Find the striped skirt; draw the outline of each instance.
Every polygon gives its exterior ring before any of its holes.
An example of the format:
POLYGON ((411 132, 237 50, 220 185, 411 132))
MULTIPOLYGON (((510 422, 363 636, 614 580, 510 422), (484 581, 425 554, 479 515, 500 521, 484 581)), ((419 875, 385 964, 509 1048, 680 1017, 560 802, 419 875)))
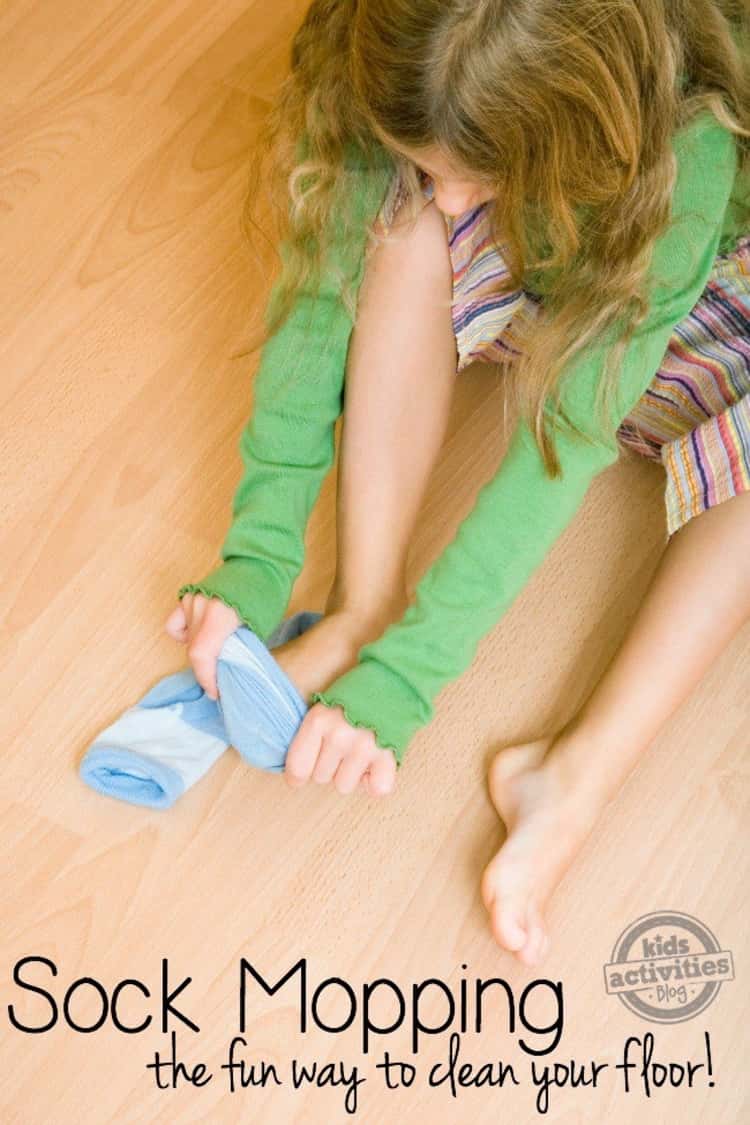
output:
MULTIPOLYGON (((618 445, 664 465, 667 533, 671 535, 696 515, 750 488, 750 235, 729 253, 718 256, 702 296, 689 315, 675 327, 660 367, 643 396, 618 429, 618 445)), ((537 312, 538 300, 522 289, 499 297, 495 293, 499 280, 508 275, 504 260, 490 232, 486 203, 457 217, 445 216, 453 272, 452 319, 460 371, 474 361, 497 362, 517 353, 513 328, 537 312)), ((379 215, 380 231, 387 233, 402 197, 401 183, 395 178, 379 215)), ((424 200, 432 198, 432 182, 423 176, 424 200)))

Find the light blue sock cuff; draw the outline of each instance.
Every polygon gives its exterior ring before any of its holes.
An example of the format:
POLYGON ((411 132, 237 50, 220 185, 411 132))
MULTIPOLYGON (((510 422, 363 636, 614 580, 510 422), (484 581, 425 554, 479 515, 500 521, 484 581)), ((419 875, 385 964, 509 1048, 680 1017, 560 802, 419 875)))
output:
POLYGON ((161 809, 170 807, 185 791, 185 781, 179 772, 152 756, 141 755, 133 749, 112 747, 100 741, 94 741, 80 764, 79 772, 83 781, 98 792, 133 804, 161 809))

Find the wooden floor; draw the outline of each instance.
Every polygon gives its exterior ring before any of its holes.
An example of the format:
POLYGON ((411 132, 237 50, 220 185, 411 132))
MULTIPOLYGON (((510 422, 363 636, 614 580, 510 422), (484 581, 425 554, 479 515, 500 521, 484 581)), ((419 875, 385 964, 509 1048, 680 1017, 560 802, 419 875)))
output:
MULTIPOLYGON (((239 472, 237 442, 248 413, 255 359, 238 359, 267 291, 239 234, 239 211, 254 132, 278 80, 303 3, 199 0, 6 0, 0 8, 0 205, 2 401, 0 641, 6 688, 2 720, 1 1121, 43 1125, 161 1122, 336 1122, 348 1120, 342 1087, 291 1088, 290 1059, 361 1065, 356 1119, 370 1123, 537 1121, 524 1037, 535 1048, 550 1041, 495 1016, 482 1034, 462 1037, 461 1060, 512 1062, 523 1079, 518 1087, 451 1090, 426 1083, 430 1064, 448 1058, 448 1033, 423 1039, 414 1086, 388 1091, 376 1065, 384 1052, 413 1063, 408 1028, 381 1038, 362 1056, 359 1021, 347 1033, 301 1032, 294 982, 271 997, 249 988, 245 1060, 274 1062, 284 1083, 229 1092, 224 1060, 237 1024, 241 958, 272 982, 306 957, 310 991, 328 976, 343 977, 361 998, 363 983, 389 976, 409 995, 413 981, 504 977, 517 997, 538 974, 563 983, 566 1026, 553 1060, 610 1063, 597 1089, 553 1090, 547 1121, 725 1125, 748 1120, 746 988, 750 630, 744 629, 658 740, 605 815, 549 911, 554 946, 541 974, 521 967, 491 939, 477 884, 504 833, 487 797, 485 768, 493 750, 568 717, 596 679, 635 612, 665 543, 661 469, 629 458, 598 477, 579 515, 502 622, 482 643, 473 668, 441 694, 435 720, 413 742, 394 796, 383 802, 311 785, 294 793, 277 777, 249 770, 232 751, 170 812, 146 811, 98 796, 79 782, 76 765, 92 737, 161 676, 184 665, 184 653, 162 630, 181 583, 204 574, 217 556, 239 472), (639 916, 664 907, 694 914, 734 953, 737 977, 699 1017, 669 1027, 644 1023, 604 990, 602 969, 621 930, 639 916), (624 1094, 614 1067, 627 1035, 654 1033, 656 1058, 700 1061, 710 1031, 715 1085, 624 1094), (122 978, 138 978, 154 992, 151 1003, 128 989, 118 1010, 124 1022, 154 1021, 143 1033, 78 1033, 64 1025, 62 997, 78 977, 96 977, 109 993, 122 978), (159 1090, 146 1063, 170 1054, 170 1036, 161 1033, 158 996, 162 958, 168 958, 171 987, 193 977, 176 1003, 201 1029, 178 1025, 177 1054, 214 1073, 206 1086, 159 1090), (60 1019, 47 1033, 27 1034, 11 1026, 8 1004, 21 1023, 44 1026, 51 1004, 13 984, 13 968, 24 956, 50 959, 25 969, 26 978, 54 993, 60 1019)), ((413 581, 447 543, 500 456, 501 387, 492 372, 474 367, 459 379, 450 435, 413 543, 413 581)), ((309 528, 307 561, 290 608, 321 608, 333 572, 334 480, 329 476, 309 528)), ((72 1021, 94 1021, 98 1011, 93 986, 82 986, 69 1007, 72 1021)), ((320 1019, 343 1018, 328 994, 320 1019)), ((436 996, 428 1018, 442 1021, 446 1003, 436 996)), ((529 1020, 550 1019, 541 996, 529 1020)))

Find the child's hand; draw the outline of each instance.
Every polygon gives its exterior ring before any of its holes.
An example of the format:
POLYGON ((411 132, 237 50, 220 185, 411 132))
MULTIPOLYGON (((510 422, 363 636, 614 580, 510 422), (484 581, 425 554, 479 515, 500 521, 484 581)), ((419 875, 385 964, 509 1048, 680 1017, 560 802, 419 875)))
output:
POLYGON ((208 598, 203 595, 186 593, 165 622, 166 632, 176 640, 188 646, 187 654, 197 680, 208 696, 215 700, 218 695, 216 679, 216 665, 218 656, 226 638, 240 626, 241 622, 236 611, 217 598, 208 598))
POLYGON ((394 789, 397 767, 393 751, 378 747, 372 730, 353 726, 345 719, 342 709, 317 702, 307 712, 289 747, 285 763, 284 775, 288 784, 295 789, 311 779, 319 783, 332 782, 339 793, 348 794, 354 791, 360 783, 370 796, 384 796, 394 789))

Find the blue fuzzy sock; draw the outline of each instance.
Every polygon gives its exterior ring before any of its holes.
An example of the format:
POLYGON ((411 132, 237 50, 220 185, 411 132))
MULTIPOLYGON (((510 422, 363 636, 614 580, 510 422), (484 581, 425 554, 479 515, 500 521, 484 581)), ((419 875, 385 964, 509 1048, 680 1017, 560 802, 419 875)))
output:
POLYGON ((117 720, 98 735, 85 754, 78 770, 83 781, 100 793, 139 805, 167 809, 206 773, 230 745, 234 745, 246 761, 257 768, 281 773, 288 747, 307 710, 307 704, 269 650, 302 633, 323 615, 312 611, 301 611, 282 622, 265 644, 244 625, 227 638, 217 659, 218 702, 207 696, 189 668, 159 680, 136 705, 126 710, 117 720))

